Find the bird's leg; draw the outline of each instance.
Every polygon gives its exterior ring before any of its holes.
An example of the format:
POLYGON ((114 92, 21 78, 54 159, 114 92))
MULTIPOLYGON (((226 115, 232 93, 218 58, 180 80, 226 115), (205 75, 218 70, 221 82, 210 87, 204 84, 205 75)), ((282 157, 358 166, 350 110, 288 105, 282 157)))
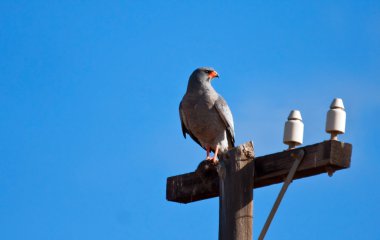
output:
POLYGON ((217 155, 219 150, 219 146, 217 145, 215 150, 213 158, 211 160, 214 164, 218 163, 217 155))
POLYGON ((207 157, 206 155, 206 160, 211 160, 210 153, 210 147, 206 147, 207 157))

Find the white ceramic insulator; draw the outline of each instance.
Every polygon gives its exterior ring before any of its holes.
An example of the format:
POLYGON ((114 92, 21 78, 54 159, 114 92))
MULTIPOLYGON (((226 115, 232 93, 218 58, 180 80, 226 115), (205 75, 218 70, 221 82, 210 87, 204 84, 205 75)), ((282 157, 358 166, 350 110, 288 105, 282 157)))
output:
POLYGON ((346 112, 341 108, 333 108, 335 109, 330 109, 327 114, 326 127, 326 132, 331 133, 337 133, 342 134, 345 132, 346 118, 346 112))
POLYGON ((293 110, 290 114, 288 118, 288 120, 285 124, 283 142, 288 145, 295 145, 295 146, 303 144, 303 140, 304 126, 300 112, 297 110, 293 110))

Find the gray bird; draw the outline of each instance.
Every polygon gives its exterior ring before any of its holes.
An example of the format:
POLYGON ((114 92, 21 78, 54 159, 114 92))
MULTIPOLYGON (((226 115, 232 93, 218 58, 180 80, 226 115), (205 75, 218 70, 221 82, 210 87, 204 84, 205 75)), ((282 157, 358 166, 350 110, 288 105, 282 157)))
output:
POLYGON ((186 139, 186 134, 190 135, 191 138, 207 151, 206 159, 216 163, 218 153, 226 151, 234 147, 234 126, 232 114, 229 107, 223 97, 219 95, 211 85, 211 80, 217 77, 219 78, 218 74, 213 68, 207 67, 202 67, 195 70, 191 75, 188 82, 187 90, 180 104, 179 109, 183 135, 186 139), (214 152, 214 155, 211 159, 210 152, 214 152))

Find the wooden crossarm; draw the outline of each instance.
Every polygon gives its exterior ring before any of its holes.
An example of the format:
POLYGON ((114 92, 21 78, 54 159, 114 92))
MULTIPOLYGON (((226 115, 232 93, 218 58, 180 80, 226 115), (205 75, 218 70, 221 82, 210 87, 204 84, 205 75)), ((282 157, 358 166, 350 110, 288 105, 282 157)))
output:
MULTIPOLYGON (((252 176, 254 176, 254 188, 257 188, 283 182, 291 167, 295 159, 291 157, 291 153, 302 148, 305 152, 304 158, 293 179, 298 179, 325 173, 329 173, 329 175, 338 170, 349 168, 351 161, 352 145, 348 143, 344 143, 339 141, 330 140, 296 149, 258 157, 253 161, 255 172, 252 176)), ((174 176, 167 178, 166 197, 168 201, 183 203, 188 203, 219 196, 219 183, 218 176, 214 167, 204 161, 195 172, 174 176)))

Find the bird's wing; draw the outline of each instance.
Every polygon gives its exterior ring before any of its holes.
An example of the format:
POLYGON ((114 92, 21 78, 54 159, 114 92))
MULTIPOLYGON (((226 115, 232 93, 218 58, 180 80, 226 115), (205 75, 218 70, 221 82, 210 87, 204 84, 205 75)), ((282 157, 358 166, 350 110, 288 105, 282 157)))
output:
POLYGON ((182 131, 184 138, 186 138, 186 133, 189 134, 190 137, 203 148, 203 147, 200 142, 191 132, 188 128, 188 125, 186 119, 186 115, 184 113, 182 106, 182 100, 179 106, 179 111, 181 123, 182 131))
POLYGON ((219 95, 217 100, 216 101, 214 106, 223 122, 225 125, 227 132, 227 137, 231 145, 231 147, 234 147, 235 137, 234 130, 234 126, 233 117, 230 109, 223 97, 219 95))

